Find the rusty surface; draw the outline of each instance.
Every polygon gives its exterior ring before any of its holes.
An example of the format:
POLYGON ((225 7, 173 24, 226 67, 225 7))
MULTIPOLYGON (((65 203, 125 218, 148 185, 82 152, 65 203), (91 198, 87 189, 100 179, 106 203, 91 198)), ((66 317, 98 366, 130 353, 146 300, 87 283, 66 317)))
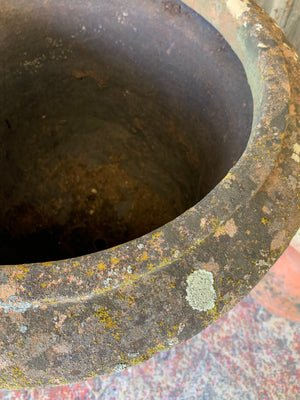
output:
MULTIPOLYGON (((2 266, 0 272, 0 310, 1 316, 0 339, 0 387, 13 388, 52 385, 78 381, 100 374, 120 370, 148 359, 156 352, 166 349, 195 335, 230 309, 248 293, 279 257, 300 225, 299 183, 300 141, 297 119, 299 115, 299 58, 280 30, 264 12, 252 1, 209 1, 192 0, 185 3, 214 25, 227 40, 242 62, 252 91, 254 109, 252 130, 246 150, 224 178, 217 184, 225 170, 233 166, 235 155, 229 158, 231 165, 224 163, 221 172, 211 177, 206 193, 210 190, 213 179, 215 187, 198 203, 174 219, 169 204, 157 206, 157 211, 172 220, 164 226, 124 244, 99 252, 60 261, 2 266), (196 302, 187 300, 194 290, 196 302)), ((108 202, 121 196, 117 189, 113 190, 114 175, 126 181, 128 175, 116 160, 106 160, 106 168, 77 162, 70 183, 60 171, 74 167, 74 160, 64 153, 57 171, 59 187, 69 193, 70 202, 88 191, 90 197, 103 190, 108 202), (104 182, 92 179, 100 167, 104 182), (78 175, 83 176, 79 180, 78 188, 72 193, 78 175), (111 188, 107 187, 106 181, 112 182, 111 188)), ((20 9, 26 15, 33 15, 39 3, 38 17, 60 22, 83 17, 78 21, 83 39, 89 26, 83 10, 88 10, 95 16, 95 2, 58 2, 53 1, 41 2, 11 2, 1 1, 3 20, 9 25, 14 17, 20 17, 20 9)), ((142 5, 146 14, 153 10, 170 26, 180 26, 183 16, 189 18, 189 12, 182 3, 144 1, 142 5)), ((109 84, 106 75, 98 75, 92 66, 88 69, 72 68, 70 74, 76 82, 88 80, 104 91, 109 84)), ((121 25, 127 27, 126 19, 133 11, 129 2, 115 10, 114 18, 121 25)), ((29 74, 39 71, 44 62, 42 55, 32 54, 22 68, 30 68, 29 74)), ((135 178, 128 178, 129 192, 143 191, 139 198, 156 198, 147 188, 137 189, 135 178)), ((56 170, 45 158, 36 169, 48 173, 48 181, 56 170)), ((41 213, 39 208, 28 209, 24 205, 27 217, 34 221, 41 213)), ((58 46, 54 57, 70 57, 66 49, 58 46)), ((185 184, 192 162, 179 165, 178 172, 184 164, 190 167, 180 177, 185 184)), ((164 54, 173 54, 172 40, 165 44, 164 54)), ((52 203, 53 213, 65 210, 59 203, 52 203)), ((25 218, 22 209, 13 209, 21 219, 25 218)), ((63 121, 53 123, 59 133, 63 121)), ((197 143, 189 147, 197 157, 197 143)), ((182 201, 178 185, 176 201, 182 201)), ((142 122, 137 120, 134 125, 139 131, 142 122)), ((7 118, 6 127, 11 130, 12 122, 7 118)), ((10 43, 6 34, 1 44, 10 43)), ((52 41, 47 57, 52 58, 52 41)), ((171 138, 188 138, 188 133, 171 138)), ((93 196, 87 208, 92 211, 93 196)), ((85 49, 94 42, 86 41, 85 49)), ((175 191, 171 188, 166 200, 175 191)), ((143 219, 146 211, 142 209, 140 213, 143 219)), ((30 156, 26 165, 31 169, 30 156)), ((28 226, 27 222, 21 221, 21 226, 28 226)), ((124 73, 130 75, 125 64, 124 73)), ((44 199, 51 200, 45 192, 44 199)))

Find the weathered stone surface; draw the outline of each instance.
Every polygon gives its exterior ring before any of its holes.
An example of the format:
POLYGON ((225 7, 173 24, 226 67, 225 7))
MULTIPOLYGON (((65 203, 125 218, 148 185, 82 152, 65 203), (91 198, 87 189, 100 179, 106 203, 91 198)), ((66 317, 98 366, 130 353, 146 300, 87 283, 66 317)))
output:
MULTIPOLYGON (((254 107, 252 131, 246 150, 224 178, 198 203, 167 224, 130 242, 99 252, 60 261, 2 266, 0 272, 0 369, 0 387, 13 388, 52 385, 83 380, 99 374, 120 370, 148 359, 155 353, 188 339, 213 322, 230 309, 250 291, 284 250, 300 224, 299 180, 300 160, 300 138, 297 118, 299 114, 299 63, 297 54, 274 23, 253 1, 187 0, 186 4, 212 24, 225 38, 241 60, 252 92, 254 107), (204 311, 193 309, 187 299, 188 277, 197 270, 204 270, 213 275, 214 307, 204 311)), ((78 31, 68 33, 84 39, 97 21, 99 11, 105 2, 93 1, 2 1, 1 28, 8 31, 12 20, 20 20, 14 27, 16 36, 24 23, 37 14, 46 26, 55 20, 63 32, 68 26, 67 20, 77 21, 78 31)), ((182 3, 148 0, 138 4, 146 12, 152 8, 171 24, 179 23, 185 9, 182 3)), ((132 1, 123 2, 115 11, 115 18, 121 26, 129 27, 128 18, 139 12, 132 1)), ((35 73, 46 60, 35 55, 24 67, 35 73)), ((105 34, 96 30, 91 37, 95 40, 105 34)), ((2 35, 0 47, 11 44, 2 35)), ((75 72, 75 78, 84 78, 86 73, 75 72)), ((60 51, 54 57, 69 57, 60 51)), ((86 50, 90 41, 83 41, 86 50)))

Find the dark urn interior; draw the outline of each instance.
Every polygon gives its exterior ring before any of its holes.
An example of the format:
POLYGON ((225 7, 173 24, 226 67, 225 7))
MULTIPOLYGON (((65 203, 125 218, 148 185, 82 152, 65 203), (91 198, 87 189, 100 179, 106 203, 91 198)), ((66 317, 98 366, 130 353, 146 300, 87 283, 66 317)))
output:
POLYGON ((140 236, 170 221, 203 198, 227 173, 244 151, 251 130, 252 116, 252 97, 242 65, 223 37, 200 17, 178 2, 142 0, 119 1, 51 1, 44 5, 38 0, 19 1, 4 1, 4 11, 0 17, 1 78, 0 161, 0 264, 28 263, 69 258, 108 248, 140 236))

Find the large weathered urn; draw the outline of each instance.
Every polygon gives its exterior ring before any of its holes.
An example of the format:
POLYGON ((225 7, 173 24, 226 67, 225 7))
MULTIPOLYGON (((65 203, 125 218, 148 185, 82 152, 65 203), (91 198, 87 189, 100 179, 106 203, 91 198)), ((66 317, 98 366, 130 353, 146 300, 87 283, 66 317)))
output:
POLYGON ((0 185, 0 388, 11 388, 45 386, 84 380, 93 376, 120 370, 148 359, 154 354, 188 339, 222 316, 249 292, 279 257, 300 225, 299 174, 300 160, 299 109, 299 64, 297 55, 277 25, 251 0, 188 0, 183 2, 154 0, 0 0, 0 114, 0 185))

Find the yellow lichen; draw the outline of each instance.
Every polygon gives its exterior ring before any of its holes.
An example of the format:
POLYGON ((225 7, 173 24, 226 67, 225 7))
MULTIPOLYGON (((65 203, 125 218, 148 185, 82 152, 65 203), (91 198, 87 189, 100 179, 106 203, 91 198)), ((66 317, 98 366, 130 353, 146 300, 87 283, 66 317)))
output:
POLYGON ((112 264, 116 265, 117 264, 120 262, 120 259, 116 258, 112 256, 111 259, 112 264))
POLYGON ((141 363, 147 360, 157 352, 166 350, 166 348, 164 345, 160 344, 148 349, 146 353, 142 355, 140 355, 134 358, 129 360, 129 359, 123 361, 128 362, 132 365, 136 365, 141 363))
POLYGON ((212 219, 211 222, 212 226, 214 230, 216 229, 219 223, 219 217, 216 217, 212 219))
POLYGON ((52 262, 44 262, 43 261, 42 266, 52 266, 52 262))
POLYGON ((102 271, 108 267, 103 263, 101 261, 97 266, 100 271, 102 271))
POLYGON ((177 333, 178 329, 178 325, 175 325, 171 328, 173 329, 167 329, 168 337, 170 339, 177 333))
POLYGON ((157 232, 152 234, 152 239, 154 239, 162 235, 162 231, 157 232))
POLYGON ((137 257, 136 261, 138 262, 139 261, 147 261, 149 257, 148 256, 147 252, 145 251, 143 251, 143 254, 141 256, 137 257))
POLYGON ((127 284, 131 284, 136 281, 140 278, 138 274, 128 274, 124 280, 123 281, 122 286, 129 285, 127 284))
POLYGON ((13 275, 12 281, 15 282, 17 280, 23 280, 26 276, 30 269, 29 268, 22 265, 20 265, 18 266, 19 270, 16 271, 13 275))
POLYGON ((117 328, 115 321, 116 318, 118 313, 116 312, 114 316, 112 317, 108 312, 112 310, 106 310, 108 309, 104 306, 103 306, 97 310, 94 314, 95 317, 97 317, 98 322, 104 324, 105 327, 110 329, 113 328, 117 328))
POLYGON ((206 318, 204 322, 205 327, 209 326, 211 324, 217 320, 220 316, 220 312, 217 311, 217 305, 216 303, 215 307, 207 311, 206 316, 206 318))

